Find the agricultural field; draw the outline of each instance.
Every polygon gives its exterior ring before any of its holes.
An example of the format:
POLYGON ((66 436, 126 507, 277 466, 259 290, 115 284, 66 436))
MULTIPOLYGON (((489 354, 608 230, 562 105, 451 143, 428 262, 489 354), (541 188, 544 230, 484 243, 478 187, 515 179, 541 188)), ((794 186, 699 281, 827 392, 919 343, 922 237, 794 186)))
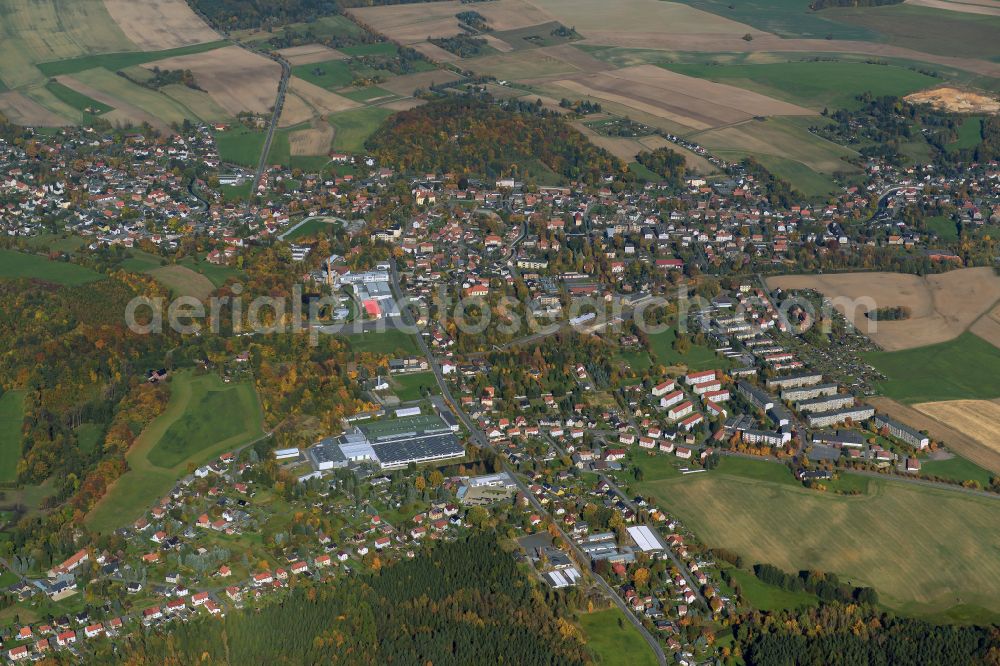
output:
POLYGON ((127 455, 129 470, 115 482, 106 495, 87 516, 86 522, 94 531, 107 532, 130 522, 147 510, 150 504, 169 490, 180 477, 189 472, 188 466, 205 464, 223 453, 236 449, 263 436, 262 415, 254 387, 249 383, 225 384, 216 374, 196 375, 190 372, 177 372, 170 381, 171 396, 166 410, 144 429, 127 455))
POLYGON ((940 80, 902 67, 858 62, 809 60, 766 64, 664 64, 667 69, 689 76, 737 86, 819 111, 825 108, 833 109, 856 107, 858 103, 855 97, 865 91, 877 96, 904 96, 913 92, 939 84, 940 80))
MULTIPOLYGON (((1000 520, 1000 501, 967 495, 952 490, 918 487, 891 480, 872 479, 866 495, 844 496, 807 489, 795 483, 779 482, 726 471, 731 459, 725 458, 717 471, 635 484, 644 495, 656 497, 666 509, 679 517, 709 547, 723 547, 741 554, 747 562, 771 563, 787 571, 814 569, 838 574, 842 581, 876 588, 884 605, 899 612, 930 617, 978 612, 980 618, 1000 617, 1000 602, 993 593, 995 576, 1000 575, 1000 534, 990 527, 1000 520), (885 552, 898 552, 901 557, 886 559, 885 552)), ((761 461, 743 461, 743 465, 770 466, 783 470, 789 481, 792 475, 780 465, 761 461)))
MULTIPOLYGON (((979 444, 990 458, 1000 458, 1000 401, 995 400, 950 400, 913 404, 914 409, 968 436, 979 444)), ((993 464, 990 468, 1000 474, 1000 470, 993 464)), ((956 467, 958 463, 953 463, 951 467, 956 467)))
POLYGON ((24 415, 24 402, 28 391, 22 390, 8 390, 0 396, 0 483, 9 483, 17 480, 17 466, 21 458, 22 430, 24 415))
POLYGON ((45 88, 56 97, 65 103, 81 111, 86 115, 100 115, 112 111, 113 107, 109 106, 71 89, 54 80, 46 83, 45 88))
POLYGON ((129 271, 148 274, 169 289, 175 296, 188 295, 204 300, 230 277, 238 277, 242 274, 235 269, 225 266, 219 266, 203 261, 196 261, 191 257, 186 257, 176 264, 166 263, 164 258, 136 249, 131 249, 129 258, 122 262, 122 267, 129 271))
POLYGON ((1000 355, 997 348, 972 333, 964 333, 953 340, 928 346, 891 352, 877 352, 866 355, 865 360, 886 375, 887 379, 876 383, 876 390, 881 394, 905 404, 968 399, 975 400, 989 400, 1000 397, 1000 355))
POLYGON ((183 265, 174 264, 160 267, 147 271, 149 275, 170 289, 173 296, 192 296, 203 301, 207 299, 215 289, 215 285, 205 276, 183 265))
POLYGON ((79 285, 103 279, 101 275, 88 268, 75 264, 59 261, 52 261, 42 256, 24 253, 11 250, 0 249, 0 279, 30 278, 65 285, 79 285))
POLYGON ((579 614, 578 622, 586 637, 586 644, 598 666, 609 666, 617 664, 627 664, 631 666, 654 666, 657 662, 655 655, 633 626, 624 616, 620 609, 614 607, 608 609, 579 614))
POLYGON ((266 137, 262 130, 252 130, 241 125, 238 125, 222 132, 216 132, 215 138, 221 161, 246 166, 257 166, 266 137))
POLYGON ((971 117, 965 119, 959 127, 958 131, 958 135, 955 141, 947 145, 948 150, 969 149, 975 148, 982 140, 982 127, 983 119, 979 117, 971 117))
POLYGON ((954 339, 966 330, 1000 299, 1000 277, 989 267, 980 267, 955 270, 940 274, 921 276, 892 273, 851 273, 820 275, 791 275, 768 278, 768 285, 772 288, 815 290, 834 300, 834 305, 862 332, 866 334, 883 350, 894 351, 917 348, 954 339), (911 310, 910 318, 899 321, 884 321, 872 326, 865 314, 869 309, 903 305, 911 310))
POLYGON ((327 120, 333 126, 335 131, 332 146, 334 150, 349 152, 363 152, 365 142, 394 111, 374 106, 340 112, 330 115, 327 120))
POLYGON ((787 115, 814 115, 814 111, 743 89, 687 76, 649 65, 640 65, 607 72, 574 76, 558 81, 556 85, 588 97, 618 102, 673 121, 692 129, 700 131, 748 120, 756 116, 787 115))

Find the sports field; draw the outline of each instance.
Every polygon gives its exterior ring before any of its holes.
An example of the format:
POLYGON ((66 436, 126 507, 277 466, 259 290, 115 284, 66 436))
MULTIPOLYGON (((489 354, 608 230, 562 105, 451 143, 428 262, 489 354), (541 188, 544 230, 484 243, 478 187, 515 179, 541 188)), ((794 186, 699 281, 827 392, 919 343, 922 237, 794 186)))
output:
POLYGON ((31 278, 64 285, 79 285, 103 279, 101 275, 89 269, 79 265, 60 261, 52 261, 42 256, 23 253, 11 250, 0 249, 0 279, 31 278))
POLYGON ((864 92, 870 92, 877 96, 904 96, 918 90, 939 84, 940 80, 902 67, 854 62, 808 61, 766 64, 731 64, 721 65, 699 64, 666 64, 666 68, 685 75, 733 85, 818 110, 827 107, 831 109, 857 106, 856 96, 864 92))
POLYGON ((899 481, 871 479, 866 493, 857 497, 840 496, 807 489, 797 484, 752 477, 743 471, 750 465, 780 468, 791 482, 791 474, 776 463, 745 461, 733 472, 727 457, 716 471, 636 484, 642 494, 654 496, 669 511, 678 516, 707 546, 728 548, 741 554, 747 562, 768 562, 788 571, 815 569, 838 574, 843 582, 874 587, 887 607, 910 614, 938 617, 978 612, 981 621, 1000 617, 1000 598, 995 593, 1000 567, 1000 533, 994 528, 1000 518, 1000 499, 975 497, 954 490, 917 487, 899 481))
POLYGON ((216 374, 196 375, 190 372, 178 372, 170 380, 170 401, 165 411, 144 429, 126 456, 129 469, 109 490, 107 494, 85 519, 92 530, 108 532, 131 522, 149 508, 151 504, 168 491, 177 480, 189 472, 189 467, 207 463, 222 454, 254 441, 263 435, 262 415, 255 391, 251 383, 225 384, 216 374))
POLYGON ((620 609, 614 607, 608 609, 580 614, 578 621, 585 634, 587 647, 591 652, 596 664, 606 666, 625 664, 629 666, 654 666, 657 661, 652 651, 633 626, 624 616, 620 609))
POLYGON ((21 458, 22 432, 22 424, 24 417, 24 402, 27 391, 23 390, 9 390, 0 397, 0 482, 14 482, 17 477, 17 465, 21 458))

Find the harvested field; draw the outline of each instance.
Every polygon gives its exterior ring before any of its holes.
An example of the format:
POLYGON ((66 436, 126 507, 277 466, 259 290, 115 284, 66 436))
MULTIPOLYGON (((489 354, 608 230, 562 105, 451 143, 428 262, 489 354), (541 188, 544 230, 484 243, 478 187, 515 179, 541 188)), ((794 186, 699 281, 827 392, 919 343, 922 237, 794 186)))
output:
POLYGON ((991 268, 982 267, 956 270, 926 277, 894 273, 855 273, 820 275, 793 275, 768 278, 768 286, 789 289, 814 289, 835 300, 835 307, 882 348, 888 351, 910 349, 947 341, 959 336, 1000 300, 1000 279, 991 268), (904 306, 910 308, 911 316, 907 320, 878 322, 873 331, 865 314, 870 308, 904 306))
POLYGON ((628 137, 614 137, 603 135, 588 127, 581 121, 576 121, 571 124, 587 137, 590 142, 604 149, 625 162, 633 162, 637 154, 647 149, 637 139, 628 137))
POLYGON ((285 97, 278 125, 281 128, 291 127, 308 121, 316 115, 315 110, 300 97, 293 92, 288 91, 285 97))
POLYGON ((456 73, 441 69, 393 77, 383 83, 379 84, 379 87, 401 96, 411 96, 416 88, 426 89, 435 84, 443 84, 462 78, 456 73))
POLYGON ((135 84, 103 68, 97 68, 75 74, 56 77, 59 82, 76 91, 114 108, 103 117, 111 122, 131 122, 135 124, 146 122, 163 131, 169 131, 169 123, 180 122, 192 115, 190 111, 174 100, 167 96, 135 84))
POLYGON ((764 33, 755 33, 754 39, 748 42, 735 35, 720 36, 712 34, 665 34, 661 32, 595 30, 585 31, 583 44, 617 46, 639 49, 650 49, 683 52, 737 53, 760 52, 782 53, 789 52, 817 54, 828 53, 860 54, 881 57, 914 60, 937 64, 1000 79, 1000 63, 966 57, 958 57, 932 54, 905 47, 873 42, 841 40, 805 39, 786 39, 764 33))
POLYGON ((416 43, 411 45, 414 49, 429 59, 434 62, 452 62, 459 59, 458 56, 429 42, 416 43))
POLYGON ((53 0, 0 0, 0 78, 10 89, 33 83, 44 83, 45 77, 35 65, 39 63, 72 58, 96 52, 117 52, 134 50, 135 46, 110 17, 101 0, 75 0, 69 3, 53 0))
POLYGON ((1000 100, 979 93, 964 91, 949 87, 943 87, 932 90, 916 92, 905 97, 907 101, 916 104, 928 104, 935 108, 954 113, 982 113, 995 114, 1000 112, 1000 100))
POLYGON ((698 174, 705 175, 716 173, 718 171, 716 167, 709 162, 706 158, 696 154, 673 143, 658 135, 638 138, 638 142, 642 145, 643 149, 650 151, 660 148, 667 148, 684 156, 687 167, 698 174))
POLYGON ((297 77, 292 77, 288 88, 321 115, 325 115, 355 108, 360 106, 357 102, 322 88, 297 77))
POLYGON ((321 44, 304 45, 277 50, 292 66, 342 59, 347 57, 345 54, 321 44))
POLYGON ((30 126, 63 126, 73 124, 70 119, 50 111, 19 91, 9 91, 0 93, 0 111, 7 119, 16 124, 30 126))
POLYGON ((334 131, 332 127, 323 120, 315 122, 309 129, 296 130, 289 133, 289 146, 291 156, 324 156, 329 153, 334 131))
POLYGON ((192 296, 203 301, 208 298, 215 289, 213 283, 205 276, 187 267, 175 264, 152 269, 148 271, 149 275, 169 288, 176 295, 192 296))
POLYGON ((995 0, 963 0, 959 2, 948 0, 906 0, 906 4, 958 12, 996 16, 1000 16, 1000 7, 995 0))
MULTIPOLYGON (((805 169, 816 174, 831 174, 836 171, 857 172, 858 168, 842 159, 856 156, 855 151, 816 136, 808 131, 807 126, 814 118, 803 116, 799 117, 772 117, 763 122, 752 120, 740 124, 688 135, 713 152, 728 158, 738 158, 749 155, 772 162, 767 168, 778 167, 775 161, 800 169, 805 169)), ((795 179, 796 173, 784 169, 778 175, 790 181, 793 186, 801 189, 802 185, 795 179)))
POLYGON ((763 33, 747 25, 679 3, 656 0, 631 0, 627 3, 605 2, 598 0, 531 0, 533 4, 548 15, 568 26, 573 26, 585 37, 589 37, 592 31, 614 31, 626 34, 633 31, 649 31, 659 35, 704 33, 716 36, 730 35, 739 38, 748 33, 756 35, 763 33))
POLYGON ((514 50, 513 46, 507 42, 491 34, 483 34, 482 38, 486 40, 488 46, 491 47, 497 51, 503 53, 510 52, 514 50))
POLYGON ((380 109, 385 109, 393 111, 406 111, 426 103, 424 99, 410 98, 406 99, 401 99, 378 105, 380 109))
MULTIPOLYGON (((436 37, 450 37, 461 32, 456 14, 470 8, 458 1, 439 2, 356 8, 347 11, 377 32, 403 44, 415 44, 436 37)), ((485 17, 490 26, 497 31, 515 29, 552 21, 551 17, 532 4, 523 0, 496 0, 488 3, 478 3, 475 10, 485 17)))
POLYGON ((984 468, 1000 474, 1000 451, 997 444, 1000 440, 1000 435, 997 431, 1000 420, 1000 406, 996 401, 972 400, 941 401, 924 403, 908 406, 886 397, 875 397, 866 399, 879 410, 919 430, 926 430, 933 440, 943 443, 954 452, 984 468), (992 422, 985 424, 985 428, 979 429, 985 414, 992 414, 992 422))
POLYGON ((578 54, 596 62, 600 62, 573 48, 574 47, 560 46, 521 50, 509 53, 492 55, 463 61, 462 66, 479 74, 483 73, 493 75, 500 79, 523 81, 551 80, 561 77, 570 76, 609 69, 606 64, 600 63, 600 69, 585 69, 574 62, 578 54))
POLYGON ((588 96, 615 101, 679 123, 697 130, 703 130, 748 120, 756 116, 783 115, 815 115, 811 110, 735 87, 677 74, 652 65, 639 65, 609 72, 577 76, 557 81, 558 85, 588 96))
POLYGON ((1000 304, 975 321, 969 330, 974 334, 1000 349, 1000 304))
POLYGON ((273 106, 282 69, 279 64, 263 56, 255 54, 234 45, 201 53, 175 57, 144 64, 144 68, 177 69, 191 70, 199 87, 203 89, 224 109, 233 116, 242 111, 250 111, 258 113, 268 113, 273 106))
POLYGON ((141 50, 149 51, 162 50, 217 40, 221 37, 197 16, 184 0, 103 0, 109 14, 130 40, 141 50))
POLYGON ((171 84, 160 89, 161 92, 184 106, 200 119, 204 121, 222 121, 231 118, 230 114, 220 106, 205 92, 194 90, 182 84, 171 84))

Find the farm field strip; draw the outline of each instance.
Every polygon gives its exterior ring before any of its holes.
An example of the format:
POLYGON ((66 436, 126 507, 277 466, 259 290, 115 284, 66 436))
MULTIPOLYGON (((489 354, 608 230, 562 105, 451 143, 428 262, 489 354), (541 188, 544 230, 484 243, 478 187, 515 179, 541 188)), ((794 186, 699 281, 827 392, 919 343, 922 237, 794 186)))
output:
POLYGON ((15 481, 17 477, 17 467, 21 458, 22 434, 22 426, 24 418, 24 403, 27 394, 27 390, 9 390, 0 395, 0 481, 5 483, 15 481))
POLYGON ((980 607, 994 613, 1000 612, 1000 602, 994 593, 996 576, 1000 575, 1000 534, 994 528, 1000 517, 1000 502, 947 490, 910 487, 900 482, 873 480, 868 495, 853 497, 831 495, 797 486, 725 474, 721 472, 638 484, 640 491, 657 498, 709 546, 724 547, 742 554, 747 561, 771 563, 787 571, 814 569, 837 573, 844 580, 877 588, 884 604, 918 614, 932 614, 957 605, 980 607), (890 561, 885 558, 887 551, 898 555, 890 561))

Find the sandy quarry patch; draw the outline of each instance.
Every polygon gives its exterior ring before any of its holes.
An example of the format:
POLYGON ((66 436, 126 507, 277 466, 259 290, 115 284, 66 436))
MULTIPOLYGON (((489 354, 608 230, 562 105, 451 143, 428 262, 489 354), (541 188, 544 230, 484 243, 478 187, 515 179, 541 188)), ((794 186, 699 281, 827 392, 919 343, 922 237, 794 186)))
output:
POLYGON ((906 4, 957 12, 995 16, 1000 16, 1000 4, 994 0, 963 0, 960 2, 955 2, 948 0, 906 0, 906 4))
POLYGON ((308 129, 297 130, 289 133, 289 139, 290 155, 295 156, 313 156, 328 155, 334 134, 334 130, 329 124, 321 120, 316 122, 308 129))
POLYGON ((432 84, 442 84, 462 78, 453 72, 441 69, 393 77, 378 86, 400 96, 411 96, 416 88, 427 90, 432 84))
POLYGON ((349 13, 376 31, 396 41, 406 44, 413 44, 433 37, 449 37, 462 32, 455 14, 473 9, 483 15, 494 30, 499 31, 521 28, 553 21, 552 17, 531 3, 520 0, 495 0, 476 4, 475 8, 457 1, 390 5, 349 9, 349 13))
POLYGON ((1000 112, 1000 100, 986 95, 969 91, 963 91, 948 86, 931 90, 917 92, 909 95, 903 99, 915 104, 928 104, 936 108, 955 113, 984 113, 995 114, 1000 112))
POLYGON ((219 40, 221 36, 199 18, 184 0, 104 0, 104 4, 108 12, 124 33, 140 50, 151 51, 161 50, 219 40))
POLYGON ((320 44, 310 44, 280 49, 276 52, 280 54, 293 66, 336 60, 346 59, 348 57, 339 51, 320 44))
POLYGON ((16 124, 27 126, 64 126, 72 124, 65 118, 60 115, 50 111, 19 91, 7 91, 0 94, 0 113, 10 121, 16 124))
POLYGON ((672 72, 652 65, 642 65, 606 72, 574 76, 559 80, 556 84, 583 95, 618 102, 645 112, 700 130, 736 123, 758 116, 785 115, 816 115, 811 110, 750 91, 672 72))
POLYGON ((202 53, 173 57, 142 65, 149 70, 157 66, 161 69, 190 69, 193 73, 198 86, 203 89, 224 109, 232 115, 245 111, 268 113, 273 106, 282 69, 279 64, 265 57, 245 50, 235 45, 202 53))
POLYGON ((773 288, 816 290, 833 299, 845 299, 835 307, 879 346, 888 351, 916 348, 953 339, 962 333, 1000 300, 1000 279, 989 266, 956 270, 926 277, 894 273, 859 273, 780 276, 767 279, 768 285, 773 288), (902 306, 911 308, 911 317, 905 320, 879 322, 873 331, 865 314, 870 308, 902 306))
POLYGON ((323 116, 361 106, 358 102, 352 100, 324 89, 297 77, 292 77, 289 86, 290 90, 315 109, 318 114, 323 116))

